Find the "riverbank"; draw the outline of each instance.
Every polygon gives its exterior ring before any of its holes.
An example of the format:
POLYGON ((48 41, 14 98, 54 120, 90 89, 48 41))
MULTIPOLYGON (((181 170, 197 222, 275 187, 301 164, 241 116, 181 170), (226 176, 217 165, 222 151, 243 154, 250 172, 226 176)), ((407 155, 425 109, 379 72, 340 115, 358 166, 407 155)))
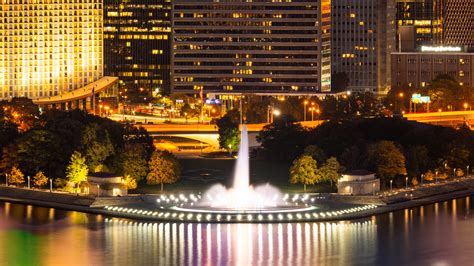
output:
MULTIPOLYGON (((315 205, 322 206, 317 214, 313 216, 300 217, 302 221, 331 221, 359 219, 394 211, 412 208, 458 198, 474 195, 474 179, 466 178, 455 181, 421 187, 415 189, 405 190, 384 194, 378 197, 365 196, 361 197, 333 195, 322 196, 312 195, 316 200, 315 205)), ((63 193, 41 191, 10 187, 0 187, 0 200, 16 203, 27 204, 73 211, 104 215, 110 217, 153 221, 186 222, 179 214, 161 211, 156 204, 156 199, 161 195, 135 195, 124 197, 96 197, 63 193)))

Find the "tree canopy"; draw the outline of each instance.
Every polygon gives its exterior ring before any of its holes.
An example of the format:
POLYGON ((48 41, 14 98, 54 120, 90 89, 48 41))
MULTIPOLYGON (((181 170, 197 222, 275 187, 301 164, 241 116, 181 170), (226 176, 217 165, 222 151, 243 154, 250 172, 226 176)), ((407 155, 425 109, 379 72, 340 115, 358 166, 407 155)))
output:
POLYGON ((180 177, 181 172, 179 163, 177 159, 174 155, 167 151, 156 150, 152 155, 150 160, 148 164, 149 166, 149 172, 147 176, 147 184, 155 185, 160 183, 161 187, 161 191, 163 191, 163 184, 168 184, 175 183, 180 177))
POLYGON ((290 183, 294 184, 299 183, 304 184, 304 191, 306 191, 306 185, 312 185, 321 181, 322 179, 317 167, 317 163, 311 156, 307 155, 302 155, 293 161, 293 163, 290 169, 290 183))

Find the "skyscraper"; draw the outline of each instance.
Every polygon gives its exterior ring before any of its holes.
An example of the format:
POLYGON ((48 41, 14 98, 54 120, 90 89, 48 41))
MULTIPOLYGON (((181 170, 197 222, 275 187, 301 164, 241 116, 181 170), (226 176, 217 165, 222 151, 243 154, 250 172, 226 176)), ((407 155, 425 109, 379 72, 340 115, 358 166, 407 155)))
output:
POLYGON ((338 0, 332 0, 332 70, 333 74, 339 73, 343 73, 349 78, 349 84, 348 89, 358 91, 368 91, 383 94, 387 92, 390 86, 390 53, 394 51, 395 47, 396 34, 395 29, 395 5, 394 0, 382 1, 352 0, 354 1, 338 0))
POLYGON ((397 5, 397 26, 400 34, 403 34, 403 30, 405 26, 413 28, 415 38, 414 38, 416 45, 427 45, 440 42, 442 37, 442 20, 440 15, 441 13, 441 0, 397 0, 396 7, 397 5))
POLYGON ((174 0, 173 4, 172 63, 172 86, 174 91, 191 93, 201 91, 225 94, 230 92, 245 93, 259 92, 288 93, 299 91, 314 92, 330 90, 330 27, 330 0, 272 1, 234 1, 228 0, 220 1, 174 0))
POLYGON ((121 86, 128 89, 130 93, 142 91, 145 97, 155 91, 169 91, 170 59, 171 0, 104 0, 104 40, 105 52, 104 57, 105 67, 104 71, 108 75, 119 77, 121 86))
POLYGON ((0 8, 0 35, 2 39, 0 43, 0 98, 21 97, 39 98, 57 95, 80 88, 102 77, 103 73, 103 51, 102 0, 4 0, 0 8))
POLYGON ((474 47, 474 2, 471 0, 440 0, 442 2, 441 16, 443 20, 442 27, 442 44, 449 45, 460 45, 470 47, 474 47))

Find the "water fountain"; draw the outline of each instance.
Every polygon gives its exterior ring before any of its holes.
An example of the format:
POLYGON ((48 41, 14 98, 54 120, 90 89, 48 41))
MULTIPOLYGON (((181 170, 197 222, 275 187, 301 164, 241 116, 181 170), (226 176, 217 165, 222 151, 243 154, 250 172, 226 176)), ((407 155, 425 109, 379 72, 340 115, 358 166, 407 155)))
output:
POLYGON ((324 196, 304 194, 282 194, 278 189, 268 184, 253 187, 249 181, 249 151, 247 127, 242 125, 241 139, 232 188, 227 188, 221 184, 216 184, 203 194, 160 195, 156 201, 159 209, 138 209, 122 207, 105 206, 106 210, 126 216, 169 221, 203 222, 288 222, 302 220, 308 221, 332 219, 338 217, 349 215, 354 212, 365 211, 376 206, 370 205, 336 210, 317 203, 320 199, 324 199, 324 196))
POLYGON ((298 212, 304 210, 314 209, 316 207, 303 204, 296 200, 288 201, 288 196, 285 197, 277 188, 267 184, 254 187, 250 185, 248 133, 246 125, 242 125, 241 140, 235 169, 233 185, 230 189, 221 184, 216 184, 203 194, 198 201, 176 206, 176 209, 181 211, 213 213, 240 214, 251 214, 274 213, 285 212, 298 212))

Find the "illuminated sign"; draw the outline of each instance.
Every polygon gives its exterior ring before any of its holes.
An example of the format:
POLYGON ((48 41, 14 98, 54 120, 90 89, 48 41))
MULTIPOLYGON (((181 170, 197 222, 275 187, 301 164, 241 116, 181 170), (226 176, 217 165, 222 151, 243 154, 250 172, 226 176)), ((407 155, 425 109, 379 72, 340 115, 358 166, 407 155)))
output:
POLYGON ((424 52, 460 52, 462 51, 462 47, 458 46, 421 46, 421 51, 424 52))
POLYGON ((430 97, 428 96, 421 96, 421 94, 413 94, 411 100, 414 103, 428 103, 432 102, 430 101, 430 97))
POLYGON ((214 105, 220 105, 221 103, 222 102, 218 99, 213 98, 209 98, 205 100, 206 105, 207 104, 214 105))

